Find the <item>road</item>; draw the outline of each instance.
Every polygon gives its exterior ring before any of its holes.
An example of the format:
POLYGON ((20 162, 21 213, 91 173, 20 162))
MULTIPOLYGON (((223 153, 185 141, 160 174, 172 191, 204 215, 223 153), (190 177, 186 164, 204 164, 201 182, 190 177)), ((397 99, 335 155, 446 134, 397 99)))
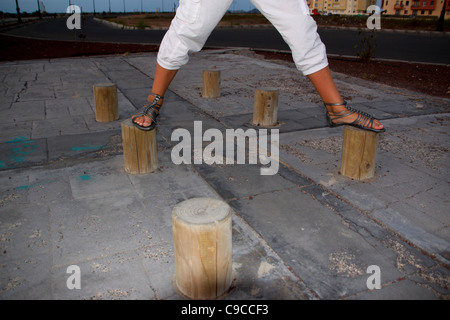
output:
MULTIPOLYGON (((413 33, 382 31, 376 32, 376 50, 374 54, 375 58, 450 64, 450 35, 433 33, 413 33)), ((205 46, 228 47, 245 47, 263 49, 290 50, 279 34, 272 26, 262 28, 215 28, 205 46)), ((166 30, 123 30, 111 27, 96 21, 91 17, 86 17, 83 24, 83 33, 87 35, 85 41, 124 42, 159 44, 166 30)), ((77 40, 80 31, 70 30, 66 27, 66 18, 61 18, 50 20, 42 21, 5 32, 6 34, 56 40, 77 40)), ((319 33, 327 48, 328 54, 345 55, 355 56, 356 52, 355 46, 360 45, 361 37, 356 30, 319 28, 319 33)))

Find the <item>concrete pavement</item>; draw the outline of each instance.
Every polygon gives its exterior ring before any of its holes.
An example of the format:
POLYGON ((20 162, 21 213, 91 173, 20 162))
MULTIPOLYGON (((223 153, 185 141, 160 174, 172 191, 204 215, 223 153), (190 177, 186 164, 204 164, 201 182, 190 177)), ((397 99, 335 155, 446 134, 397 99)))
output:
POLYGON ((172 243, 171 208, 181 201, 195 197, 212 197, 225 200, 233 208, 233 289, 224 299, 449 299, 450 247, 448 204, 449 182, 449 100, 380 85, 334 73, 340 92, 354 107, 375 114, 388 128, 380 137, 375 179, 358 183, 339 174, 343 128, 326 128, 324 109, 310 82, 298 73, 291 63, 260 60, 248 50, 203 51, 193 55, 189 64, 180 71, 167 94, 157 129, 160 168, 154 174, 128 175, 123 170, 120 123, 142 105, 151 86, 155 63, 155 53, 0 63, 0 249, 0 299, 181 299, 172 285, 175 265, 172 243), (179 142, 170 140, 175 128, 193 129, 194 121, 202 121, 203 130, 216 128, 223 132, 227 129, 251 129, 254 90, 259 87, 276 87, 279 91, 280 163, 278 173, 270 176, 259 175, 261 164, 173 164, 170 151, 179 142), (120 120, 109 123, 96 123, 92 86, 103 81, 118 84, 120 120), (201 70, 215 66, 222 71, 222 96, 216 99, 201 99, 201 70), (72 265, 80 266, 81 289, 68 289, 66 282, 70 275, 66 269, 72 265), (368 289, 368 266, 379 266, 382 289, 368 289))

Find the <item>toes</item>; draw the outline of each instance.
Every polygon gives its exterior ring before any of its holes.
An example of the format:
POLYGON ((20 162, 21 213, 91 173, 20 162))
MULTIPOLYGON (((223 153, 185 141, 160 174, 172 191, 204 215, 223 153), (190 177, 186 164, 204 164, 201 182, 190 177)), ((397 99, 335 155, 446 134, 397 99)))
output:
POLYGON ((148 117, 142 116, 135 119, 134 118, 134 122, 140 126, 145 127, 149 127, 151 124, 151 119, 148 117))
POLYGON ((380 130, 384 128, 384 125, 382 124, 377 120, 375 120, 374 124, 374 126, 375 124, 374 129, 380 130))
POLYGON ((149 117, 143 117, 144 121, 143 120, 143 125, 147 127, 150 126, 152 121, 151 120, 149 117))
POLYGON ((134 122, 137 124, 142 126, 142 117, 137 117, 139 118, 134 119, 134 122))

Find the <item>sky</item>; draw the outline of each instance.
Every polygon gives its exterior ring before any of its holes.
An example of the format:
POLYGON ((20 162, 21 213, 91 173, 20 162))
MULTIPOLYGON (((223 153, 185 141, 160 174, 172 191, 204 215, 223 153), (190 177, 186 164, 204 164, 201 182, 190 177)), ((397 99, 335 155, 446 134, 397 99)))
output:
MULTIPOLYGON (((95 3, 95 11, 98 12, 109 11, 109 6, 111 3, 111 12, 124 12, 124 2, 125 4, 125 12, 141 11, 141 2, 143 11, 149 12, 153 12, 157 10, 163 8, 163 11, 173 11, 174 7, 178 5, 178 0, 39 0, 44 4, 46 11, 50 13, 59 12, 65 12, 69 4, 76 5, 82 8, 83 12, 93 12, 94 6, 95 3)), ((21 12, 26 12, 30 13, 38 10, 38 0, 18 0, 21 12)), ((254 7, 249 0, 234 0, 230 10, 241 10, 248 11, 254 9, 254 7)), ((0 0, 0 11, 14 13, 16 12, 16 5, 15 0, 0 0)))

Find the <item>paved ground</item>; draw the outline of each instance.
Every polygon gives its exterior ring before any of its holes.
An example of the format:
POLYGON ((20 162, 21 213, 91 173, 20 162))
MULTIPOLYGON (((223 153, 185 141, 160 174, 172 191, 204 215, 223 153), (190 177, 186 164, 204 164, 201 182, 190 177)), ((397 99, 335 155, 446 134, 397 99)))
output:
POLYGON ((167 95, 158 130, 158 155, 160 167, 154 174, 132 175, 124 173, 120 124, 144 102, 151 86, 156 55, 150 54, 12 62, 0 64, 0 267, 0 299, 181 299, 172 286, 175 265, 172 243, 171 210, 178 202, 195 197, 212 197, 225 200, 233 208, 233 289, 225 299, 449 299, 450 245, 448 205, 449 181, 449 101, 371 83, 336 74, 337 86, 353 106, 369 112, 384 120, 387 132, 380 136, 375 179, 358 183, 339 174, 343 128, 327 128, 320 100, 310 84, 291 64, 262 61, 244 50, 203 51, 193 56, 190 63, 179 73, 167 95), (202 121, 202 129, 251 129, 254 90, 259 87, 276 87, 280 93, 279 109, 280 159, 277 175, 260 175, 261 164, 173 164, 171 150, 178 142, 170 138, 176 128, 194 129, 194 121, 202 121), (103 81, 118 84, 120 120, 110 123, 97 123, 95 119, 92 86, 103 81), (201 99, 201 70, 214 66, 222 71, 222 96, 217 99, 201 99), (69 265, 78 265, 81 272, 81 289, 68 289, 66 282, 70 275, 67 271, 69 265), (369 290, 367 268, 373 265, 380 267, 381 289, 369 290))

